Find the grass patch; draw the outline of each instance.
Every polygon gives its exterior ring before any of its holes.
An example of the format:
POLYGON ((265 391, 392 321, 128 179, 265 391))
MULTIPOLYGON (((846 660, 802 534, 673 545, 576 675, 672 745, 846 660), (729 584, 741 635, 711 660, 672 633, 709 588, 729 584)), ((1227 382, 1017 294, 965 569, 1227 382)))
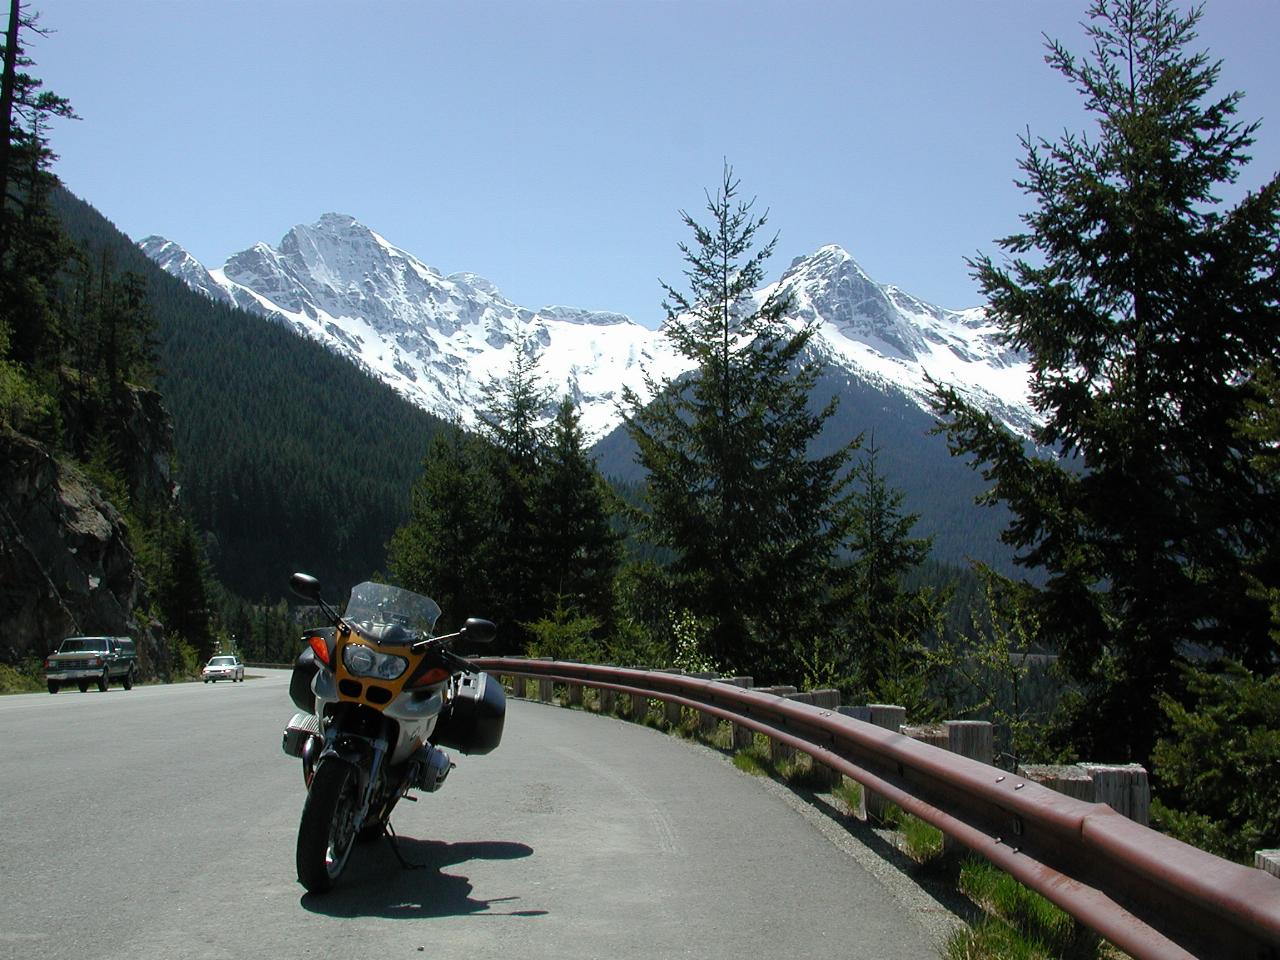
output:
MULTIPOLYGON (((752 746, 733 752, 733 762, 737 768, 753 775, 768 776, 780 780, 793 787, 813 789, 824 789, 830 786, 829 774, 805 754, 797 753, 775 762, 768 737, 758 733, 753 736, 752 746)), ((720 724, 712 738, 700 737, 703 741, 725 751, 732 750, 733 740, 732 727, 728 724, 720 724)))
POLYGON ((778 764, 777 772, 782 780, 791 786, 820 791, 830 787, 831 779, 828 771, 806 754, 794 753, 778 764))
POLYGON ((944 856, 944 835, 939 829, 912 815, 903 814, 898 826, 898 830, 901 837, 901 848, 911 859, 920 864, 933 863, 944 856))
POLYGON ((664 705, 661 701, 649 701, 649 707, 646 713, 638 720, 641 724, 660 731, 665 731, 668 725, 666 721, 664 705))
POLYGON ((1123 954, 1041 895, 1025 887, 1009 875, 985 861, 970 859, 960 866, 959 889, 990 916, 987 920, 954 936, 945 949, 948 960, 1097 960, 1119 960, 1123 954))
POLYGON ((958 932, 945 944, 944 953, 946 960, 1057 960, 1058 955, 1051 953, 1045 945, 1028 941, 1021 934, 1006 923, 996 918, 988 917, 975 926, 958 932))
POLYGON ((42 663, 32 658, 25 661, 16 667, 0 663, 0 694, 40 692, 46 689, 42 663))
POLYGON ((733 743, 732 726, 724 722, 718 722, 710 733, 700 733, 700 740, 721 751, 732 751, 733 743))
POLYGON ((912 860, 921 865, 932 864, 940 860, 944 853, 942 832, 919 818, 905 812, 895 804, 887 803, 882 809, 877 819, 881 826, 896 831, 898 835, 898 847, 912 860))
POLYGON ((897 829, 905 815, 903 811, 895 804, 891 803, 887 803, 883 805, 879 814, 876 818, 877 822, 882 826, 889 829, 897 829))
POLYGON ((968 860, 961 868, 959 885, 962 892, 985 910, 1039 940, 1061 942, 1071 939, 1076 921, 1041 895, 1030 890, 1003 871, 984 861, 968 860))
POLYGON ((841 783, 832 789, 832 794, 844 805, 848 814, 852 816, 857 814, 861 808, 863 792, 861 783, 843 778, 841 783))
POLYGON ((767 762, 767 758, 762 758, 752 749, 738 751, 733 755, 732 762, 736 768, 746 773, 756 776, 768 776, 770 772, 767 762))

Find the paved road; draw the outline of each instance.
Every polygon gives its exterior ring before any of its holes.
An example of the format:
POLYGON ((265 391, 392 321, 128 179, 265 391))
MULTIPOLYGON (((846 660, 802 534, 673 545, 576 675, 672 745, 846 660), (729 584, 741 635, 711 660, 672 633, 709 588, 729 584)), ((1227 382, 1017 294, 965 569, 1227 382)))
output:
POLYGON ((304 793, 298 763, 280 753, 280 733, 292 710, 284 671, 252 671, 249 681, 0 697, 0 958, 72 958, 76 960, 293 957, 640 958, 844 957, 889 960, 937 956, 927 935, 880 885, 777 795, 708 751, 632 724, 525 702, 510 702, 503 746, 488 757, 462 757, 442 792, 400 806, 393 818, 405 855, 424 869, 402 871, 385 841, 358 848, 339 888, 325 898, 306 895, 294 876, 294 841, 304 793))

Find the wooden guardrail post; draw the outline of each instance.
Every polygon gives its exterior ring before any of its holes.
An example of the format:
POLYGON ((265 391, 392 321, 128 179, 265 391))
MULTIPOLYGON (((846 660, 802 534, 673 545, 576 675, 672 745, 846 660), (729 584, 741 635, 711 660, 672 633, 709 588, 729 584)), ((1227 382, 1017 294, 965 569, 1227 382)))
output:
POLYGON ((567 686, 567 702, 570 707, 582 707, 583 703, 583 684, 571 682, 567 686))
POLYGON ((1119 813, 1144 826, 1149 826, 1150 792, 1147 771, 1139 764, 1111 765, 1107 764, 1081 763, 1081 767, 1089 773, 1094 785, 1094 802, 1106 803, 1119 813))
MULTIPOLYGON (((668 727, 676 727, 680 722, 680 704, 674 703, 670 700, 663 700, 662 705, 662 718, 668 727)), ((684 671, 678 667, 668 667, 658 670, 653 673, 676 673, 677 676, 684 675, 684 671)))
MULTIPOLYGON (((748 749, 754 744, 754 734, 750 729, 736 723, 731 723, 731 750, 736 751, 748 749)), ((746 689, 753 688, 754 678, 744 676, 736 676, 729 678, 721 678, 725 682, 746 689)))
POLYGON ((1071 765, 1020 765, 1017 770, 1018 775, 1070 796, 1090 802, 1106 803, 1119 813, 1145 826, 1149 826, 1150 792, 1147 770, 1138 764, 1115 765, 1111 764, 1079 763, 1071 765))
MULTIPOLYGON (((541 677, 535 678, 536 690, 536 698, 539 702, 550 703, 554 701, 554 681, 549 678, 541 677)), ((544 662, 549 662, 553 659, 549 657, 539 657, 533 659, 544 662)))
MULTIPOLYGON (((666 701, 663 705, 663 712, 665 724, 669 728, 673 728, 678 726, 680 722, 682 709, 679 704, 666 701)), ((684 671, 678 668, 671 668, 660 672, 662 672, 684 675, 684 671)))
MULTIPOLYGON (((845 786, 852 784, 858 786, 858 807, 850 811, 854 816, 864 820, 867 819, 867 789, 846 776, 842 778, 842 782, 845 786)), ((871 723, 871 712, 870 707, 863 705, 843 705, 838 708, 840 714, 867 723, 871 723)))
MULTIPOLYGON (((704 736, 709 738, 715 729, 718 719, 714 716, 702 711, 698 711, 697 724, 699 732, 704 736)), ((719 679, 719 673, 712 671, 703 671, 701 672, 688 672, 684 675, 692 679, 707 680, 714 680, 719 679)))
MULTIPOLYGON (((840 707, 841 693, 836 689, 826 688, 817 690, 811 692, 813 698, 811 702, 817 707, 838 713, 840 707)), ((814 759, 813 764, 813 771, 815 779, 819 784, 829 789, 841 783, 842 776, 834 770, 814 759)))
MULTIPOLYGON (((791 692, 781 694, 787 699, 835 711, 839 710, 840 694, 838 690, 828 689, 798 692, 791 688, 791 692)), ((770 757, 775 766, 792 758, 797 751, 776 740, 770 739, 770 757)), ((830 784, 835 773, 815 761, 813 765, 816 780, 830 784), (822 771, 828 771, 831 776, 824 777, 822 771)))
MULTIPOLYGON (((899 733, 905 721, 905 707, 885 704, 871 704, 866 707, 866 720, 874 725, 899 733)), ((871 791, 863 789, 865 816, 870 819, 882 820, 889 803, 881 796, 871 791)))
POLYGON ((951 752, 973 759, 989 766, 994 762, 993 724, 986 721, 946 721, 943 725, 946 731, 948 740, 947 747, 951 752))
MULTIPOLYGON (((915 740, 991 765, 994 757, 993 727, 989 721, 947 721, 941 724, 901 727, 901 732, 915 740)), ((955 849, 958 845, 951 837, 943 834, 943 851, 955 849)))
MULTIPOLYGON (((791 759, 795 754, 796 750, 776 740, 770 739, 770 758, 775 767, 791 759)), ((797 691, 792 687, 790 692, 781 695, 786 699, 811 704, 815 701, 809 692, 797 691)))
POLYGON ((1066 795, 1089 802, 1094 802, 1094 787, 1092 779, 1083 768, 1075 764, 1065 765, 1019 765, 1016 771, 1017 775, 1066 795))
MULTIPOLYGON (((720 718, 705 712, 701 714, 699 726, 700 731, 705 738, 710 739, 714 736, 721 722, 720 718)), ((751 688, 754 678, 743 676, 735 676, 733 677, 713 677, 719 682, 742 688, 751 688)))
POLYGON ((644 694, 632 693, 621 696, 619 715, 631 721, 643 721, 648 712, 649 700, 644 694))
MULTIPOLYGON (((524 679, 513 674, 506 674, 499 678, 503 685, 511 696, 517 698, 522 698, 525 694, 525 688, 524 679)), ((524 660, 528 658, 521 656, 513 656, 506 659, 513 660, 524 660)))
MULTIPOLYGON (((994 731, 993 724, 987 721, 972 721, 957 720, 944 722, 943 727, 947 737, 946 749, 953 753, 973 759, 991 767, 994 762, 994 731)), ((963 846, 948 835, 943 834, 943 850, 948 853, 959 849, 963 846)))
POLYGON ((942 724, 925 724, 927 725, 906 726, 901 727, 900 733, 913 739, 943 749, 950 749, 950 743, 949 737, 946 727, 942 724))
POLYGON ((740 724, 734 723, 732 726, 732 748, 735 752, 743 750, 749 750, 754 744, 754 731, 740 724))
POLYGON ((1274 876, 1280 877, 1280 849, 1269 849, 1255 852, 1255 866, 1260 869, 1274 876))
MULTIPOLYGON (((767 687, 756 688, 757 692, 767 693, 775 696, 784 697, 797 692, 797 688, 791 686, 779 685, 767 687)), ((771 737, 769 738, 770 758, 776 762, 776 759, 779 755, 778 750, 783 746, 771 737)))

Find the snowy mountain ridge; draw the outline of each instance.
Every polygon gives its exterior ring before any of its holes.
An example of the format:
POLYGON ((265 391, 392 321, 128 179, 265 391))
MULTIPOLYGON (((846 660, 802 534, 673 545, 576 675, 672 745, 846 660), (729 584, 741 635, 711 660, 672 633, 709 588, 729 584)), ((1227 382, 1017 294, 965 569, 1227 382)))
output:
MULTIPOLYGON (((445 276, 349 216, 329 212, 313 224, 294 226, 275 248, 262 242, 230 257, 221 268, 207 269, 173 242, 153 235, 138 244, 159 266, 207 296, 281 322, 356 363, 418 405, 442 417, 474 426, 486 383, 506 375, 521 341, 539 351, 539 375, 556 397, 569 393, 580 405, 583 428, 592 440, 605 435, 621 421, 618 405, 625 385, 646 397, 645 372, 658 381, 686 372, 689 361, 674 353, 660 331, 645 327, 620 314, 553 305, 534 310, 508 301, 492 282, 469 272, 445 276)), ((929 378, 948 384, 1024 436, 1035 420, 1027 398, 1027 360, 1004 345, 981 307, 957 312, 928 304, 893 286, 876 284, 841 247, 830 245, 795 260, 779 280, 755 294, 761 300, 778 287, 790 288, 794 323, 815 322, 819 331, 810 344, 836 369, 928 412, 929 378)))

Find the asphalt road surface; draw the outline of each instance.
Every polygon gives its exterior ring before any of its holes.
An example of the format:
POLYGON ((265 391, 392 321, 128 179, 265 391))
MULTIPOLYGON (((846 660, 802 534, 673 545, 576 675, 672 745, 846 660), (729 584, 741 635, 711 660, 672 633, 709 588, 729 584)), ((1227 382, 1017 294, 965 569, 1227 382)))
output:
POLYGON ((930 936, 881 884, 774 791, 707 750, 632 724, 533 703, 510 701, 503 744, 489 757, 462 757, 441 792, 400 804, 392 819, 404 857, 422 868, 402 870, 386 840, 358 847, 337 889, 322 898, 305 894, 294 873, 294 844, 304 793, 299 763, 280 752, 281 732, 292 712, 285 672, 253 670, 245 683, 189 684, 0 697, 0 958, 171 960, 179 958, 610 958, 936 958, 930 936))

